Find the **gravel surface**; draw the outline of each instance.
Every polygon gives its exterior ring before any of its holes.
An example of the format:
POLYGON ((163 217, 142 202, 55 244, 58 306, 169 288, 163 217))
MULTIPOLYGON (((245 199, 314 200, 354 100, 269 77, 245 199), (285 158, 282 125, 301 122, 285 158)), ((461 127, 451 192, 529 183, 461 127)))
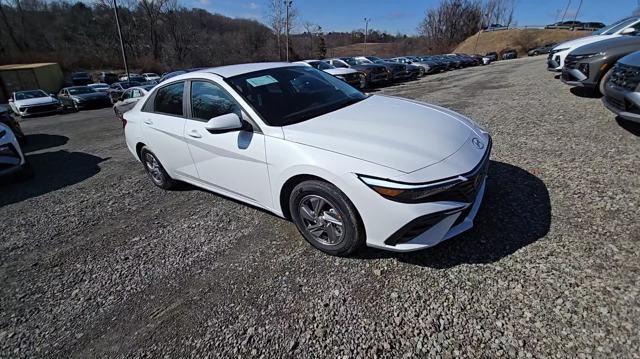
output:
POLYGON ((333 258, 313 249, 298 234, 293 224, 264 212, 186 185, 169 193, 155 188, 124 146, 121 126, 108 109, 23 120, 23 126, 32 143, 26 149, 37 174, 29 181, 0 186, 0 283, 0 357, 232 357, 319 357, 343 358, 456 357, 640 357, 640 222, 637 218, 640 196, 638 127, 616 122, 596 99, 573 93, 544 69, 544 58, 516 60, 442 74, 383 89, 382 93, 414 98, 450 107, 475 119, 493 134, 494 151, 485 201, 472 230, 430 250, 402 255, 367 249, 352 258, 333 258))

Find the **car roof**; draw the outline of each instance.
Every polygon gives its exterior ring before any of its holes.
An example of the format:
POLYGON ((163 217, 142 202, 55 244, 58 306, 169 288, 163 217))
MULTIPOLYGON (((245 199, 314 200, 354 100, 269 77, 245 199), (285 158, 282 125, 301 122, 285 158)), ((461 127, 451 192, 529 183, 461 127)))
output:
MULTIPOLYGON (((294 66, 303 66, 299 64, 288 63, 284 62, 264 62, 262 63, 251 63, 243 64, 231 65, 209 68, 200 69, 192 72, 204 72, 209 73, 216 74, 224 78, 227 78, 248 73, 270 69, 294 66)), ((180 75, 181 77, 184 75, 180 75)))

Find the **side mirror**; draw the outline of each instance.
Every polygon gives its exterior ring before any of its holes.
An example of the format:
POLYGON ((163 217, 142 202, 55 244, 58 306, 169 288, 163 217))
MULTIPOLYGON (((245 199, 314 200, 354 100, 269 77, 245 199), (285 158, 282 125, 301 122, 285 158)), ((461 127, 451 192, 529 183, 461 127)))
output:
POLYGON ((625 35, 630 35, 636 33, 636 29, 632 27, 630 27, 623 30, 622 30, 620 34, 625 35))
POLYGON ((242 130, 241 129, 244 127, 240 118, 237 114, 233 113, 229 113, 227 114, 215 117, 209 120, 205 126, 205 129, 212 133, 216 134, 242 130))

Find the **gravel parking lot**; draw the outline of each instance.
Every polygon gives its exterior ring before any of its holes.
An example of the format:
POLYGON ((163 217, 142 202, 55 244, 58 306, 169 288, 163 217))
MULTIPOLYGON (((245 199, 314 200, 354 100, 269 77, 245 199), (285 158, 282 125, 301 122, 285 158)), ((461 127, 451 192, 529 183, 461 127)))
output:
POLYGON ((31 141, 25 150, 37 173, 31 180, 0 186, 0 280, 0 357, 226 357, 329 357, 360 358, 383 357, 640 357, 640 222, 637 217, 640 203, 640 144, 638 127, 616 122, 600 101, 569 89, 544 69, 544 58, 528 58, 445 73, 383 89, 379 92, 446 105, 475 119, 493 134, 494 148, 487 193, 473 230, 429 250, 410 254, 396 254, 366 249, 353 258, 333 258, 315 250, 301 238, 292 222, 187 185, 169 193, 155 187, 125 148, 121 125, 108 109, 28 119, 21 122, 31 141))

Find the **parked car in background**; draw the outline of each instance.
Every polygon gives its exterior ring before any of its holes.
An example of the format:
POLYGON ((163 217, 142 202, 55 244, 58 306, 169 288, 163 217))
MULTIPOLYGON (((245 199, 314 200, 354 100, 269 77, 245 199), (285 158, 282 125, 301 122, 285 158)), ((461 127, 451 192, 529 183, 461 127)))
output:
POLYGON ((485 54, 486 57, 490 59, 490 61, 494 62, 498 60, 498 54, 495 52, 489 52, 485 54))
POLYGON ((12 110, 8 106, 0 105, 0 123, 5 125, 9 127, 13 132, 18 141, 22 146, 26 144, 27 140, 26 136, 22 130, 20 124, 13 114, 12 110))
POLYGON ((142 76, 145 80, 146 81, 150 81, 159 80, 160 78, 160 76, 158 74, 154 73, 143 73, 142 76))
POLYGON ((319 60, 305 60, 302 62, 308 65, 319 70, 326 72, 340 79, 357 88, 362 89, 366 86, 366 81, 365 74, 359 71, 349 68, 337 68, 323 61, 319 60))
POLYGON ((30 170, 25 157, 23 153, 19 142, 12 129, 3 123, 0 123, 0 177, 19 174, 27 174, 30 170))
POLYGON ((631 17, 625 18, 595 32, 593 36, 589 36, 561 43, 557 45, 550 51, 547 62, 549 71, 560 72, 564 66, 564 62, 567 55, 572 51, 581 46, 625 35, 632 35, 640 32, 640 16, 633 16, 631 17))
POLYGON ((603 28, 607 26, 604 23, 600 22, 584 22, 581 29, 584 30, 595 31, 603 28))
POLYGON ((86 85, 93 82, 91 76, 88 72, 75 72, 71 74, 71 83, 76 86, 81 86, 86 85))
POLYGON ((501 24, 489 24, 491 25, 483 26, 482 29, 484 31, 495 31, 504 30, 508 29, 508 27, 501 24))
POLYGON ((368 64, 361 62, 360 63, 353 57, 344 57, 340 58, 336 58, 325 60, 326 62, 335 67, 340 68, 350 68, 356 70, 365 74, 365 87, 385 83, 392 80, 392 75, 387 70, 385 66, 377 64, 368 64))
POLYGON ((154 85, 148 85, 146 86, 137 86, 129 88, 125 90, 121 97, 115 103, 113 106, 114 114, 115 112, 116 117, 122 120, 122 115, 126 112, 130 110, 139 100, 146 96, 151 89, 153 89, 154 85))
POLYGON ((625 56, 640 49, 640 34, 636 36, 623 36, 582 46, 572 51, 566 58, 561 78, 564 83, 570 86, 576 86, 595 90, 604 95, 606 82, 616 61, 625 56))
POLYGON ((100 83, 105 83, 108 85, 118 81, 118 75, 114 73, 110 72, 98 72, 96 78, 97 76, 97 81, 100 83))
POLYGON ((551 44, 546 44, 542 46, 533 48, 528 50, 528 56, 537 56, 543 54, 548 54, 556 44, 557 43, 549 43, 551 44))
POLYGON ((15 114, 24 117, 41 114, 56 113, 62 111, 62 104, 53 96, 48 94, 42 90, 35 90, 19 91, 12 93, 11 97, 9 100, 9 105, 15 114))
POLYGON ((108 93, 113 103, 117 102, 124 92, 127 89, 134 86, 140 86, 141 83, 137 82, 123 81, 121 82, 117 82, 111 85, 108 91, 108 93))
POLYGON ((514 49, 507 49, 503 51, 502 56, 502 60, 516 59, 518 56, 517 51, 514 49))
POLYGON ((158 78, 157 80, 153 80, 145 81, 140 84, 142 86, 154 86, 158 84, 159 82, 158 78))
POLYGON ((373 61, 367 57, 361 56, 356 58, 356 60, 362 63, 369 64, 376 64, 385 66, 387 70, 391 75, 391 79, 397 81, 401 80, 405 80, 418 77, 420 74, 420 68, 412 66, 384 60, 373 61))
POLYGON ((326 73, 307 66, 285 63, 259 63, 227 66, 177 76, 158 86, 142 101, 124 115, 124 132, 127 146, 133 157, 140 161, 154 184, 168 190, 178 181, 184 181, 293 220, 303 237, 316 248, 331 255, 347 256, 365 245, 390 251, 407 252, 428 248, 471 228, 483 198, 491 151, 491 136, 473 121, 448 109, 409 99, 365 94, 326 73))
POLYGON ((95 83, 91 84, 86 85, 98 92, 103 92, 107 93, 109 88, 109 84, 105 83, 95 83))
POLYGON ((430 68, 430 73, 436 73, 443 72, 449 70, 449 64, 445 61, 435 56, 417 56, 417 57, 420 61, 428 64, 430 68))
POLYGON ((583 27, 583 23, 579 21, 562 21, 564 22, 559 22, 545 26, 545 29, 563 29, 572 30, 579 29, 583 27))
POLYGON ((106 92, 99 92, 88 86, 75 86, 71 87, 68 87, 61 89, 57 96, 58 100, 61 102, 63 107, 67 109, 71 109, 77 111, 81 109, 96 108, 111 106, 111 100, 109 94, 106 92))
POLYGON ((625 120, 640 123, 640 51, 636 51, 619 59, 611 71, 611 74, 604 87, 604 96, 602 100, 606 108, 613 112, 616 115, 625 120))
POLYGON ((433 72, 432 71, 432 70, 428 64, 424 62, 418 62, 411 58, 407 57, 397 57, 389 59, 390 61, 399 63, 407 65, 412 65, 420 67, 423 70, 420 72, 420 76, 424 76, 425 74, 433 72))

